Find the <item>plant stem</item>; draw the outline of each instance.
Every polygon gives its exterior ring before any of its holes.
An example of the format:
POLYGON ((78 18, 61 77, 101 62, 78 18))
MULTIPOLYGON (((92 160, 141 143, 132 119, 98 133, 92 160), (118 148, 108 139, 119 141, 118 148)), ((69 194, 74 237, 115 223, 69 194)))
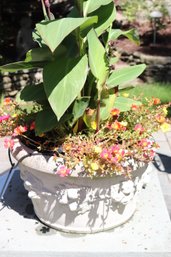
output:
POLYGON ((96 121, 96 134, 99 130, 100 128, 100 99, 98 99, 97 102, 97 108, 96 121))
POLYGON ((42 7, 45 20, 49 20, 49 17, 48 17, 45 5, 44 0, 41 0, 42 7))
POLYGON ((119 88, 119 86, 116 86, 114 89, 114 93, 117 97, 118 96, 119 88))
POLYGON ((75 0, 75 4, 79 12, 80 16, 83 16, 83 0, 75 0))

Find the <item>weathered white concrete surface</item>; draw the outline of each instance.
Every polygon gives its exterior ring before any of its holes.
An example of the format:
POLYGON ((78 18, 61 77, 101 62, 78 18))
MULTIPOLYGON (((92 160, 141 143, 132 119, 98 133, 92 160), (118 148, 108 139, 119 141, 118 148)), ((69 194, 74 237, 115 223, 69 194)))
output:
POLYGON ((106 257, 116 257, 125 256, 129 257, 136 256, 154 256, 171 257, 171 224, 159 183, 155 168, 153 168, 151 179, 146 189, 142 191, 141 200, 137 206, 137 210, 132 219, 127 223, 110 231, 88 235, 76 235, 59 232, 48 228, 40 223, 36 218, 32 209, 32 205, 29 199, 17 172, 14 175, 6 193, 4 204, 0 203, 0 257, 40 257, 52 257, 56 256, 67 257, 85 257, 89 256, 106 257))

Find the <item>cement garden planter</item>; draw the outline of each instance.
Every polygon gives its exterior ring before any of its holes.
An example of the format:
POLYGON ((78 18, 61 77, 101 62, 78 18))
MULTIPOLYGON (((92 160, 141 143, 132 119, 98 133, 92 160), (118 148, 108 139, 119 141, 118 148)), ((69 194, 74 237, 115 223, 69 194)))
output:
POLYGON ((21 172, 21 177, 24 181, 24 186, 28 191, 28 195, 32 200, 35 212, 40 220, 47 225, 61 231, 77 233, 91 233, 103 231, 113 228, 124 223, 132 217, 136 209, 136 204, 138 196, 145 182, 147 174, 147 165, 145 165, 134 172, 131 180, 123 177, 114 175, 113 177, 97 178, 93 179, 86 177, 60 177, 53 172, 56 166, 52 156, 46 156, 34 151, 17 141, 12 152, 13 157, 17 160, 20 160, 19 165, 21 172))

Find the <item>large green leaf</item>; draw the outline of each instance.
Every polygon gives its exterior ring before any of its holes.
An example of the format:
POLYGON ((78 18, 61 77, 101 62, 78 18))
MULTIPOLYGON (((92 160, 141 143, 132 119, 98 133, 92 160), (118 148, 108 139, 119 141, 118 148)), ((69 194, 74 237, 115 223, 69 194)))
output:
POLYGON ((58 46, 63 40, 65 38, 74 30, 89 20, 93 19, 93 23, 94 21, 94 17, 86 17, 84 18, 63 18, 59 20, 57 20, 46 22, 40 23, 36 25, 36 28, 38 32, 47 46, 48 46, 53 53, 55 50, 58 46))
POLYGON ((98 18, 97 16, 93 16, 92 19, 90 19, 83 23, 80 27, 80 34, 83 39, 88 33, 94 25, 94 23, 97 23, 98 22, 98 18))
POLYGON ((4 72, 8 71, 9 72, 15 72, 21 70, 28 69, 41 68, 51 60, 52 60, 52 55, 48 47, 41 47, 43 48, 38 47, 40 48, 35 48, 28 51, 26 55, 26 59, 23 61, 16 62, 4 65, 0 67, 0 70, 4 72))
POLYGON ((103 93, 102 91, 102 101, 100 111, 100 120, 105 120, 109 118, 111 109, 113 108, 116 97, 116 93, 115 95, 113 89, 109 90, 105 90, 103 93))
POLYGON ((44 90, 43 83, 39 83, 41 84, 27 86, 22 90, 20 96, 21 100, 28 101, 42 101, 47 99, 45 98, 47 98, 44 90))
POLYGON ((47 109, 43 110, 38 113, 37 112, 36 119, 36 134, 39 135, 45 132, 49 131, 54 128, 58 125, 58 121, 56 116, 52 110, 52 109, 48 108, 50 109, 47 109))
POLYGON ((139 45, 140 41, 137 31, 135 29, 131 29, 127 31, 123 31, 119 29, 111 29, 109 33, 109 36, 108 40, 116 40, 118 37, 123 36, 127 37, 130 41, 132 41, 137 44, 139 45))
POLYGON ((92 0, 94 1, 90 0, 88 0, 84 2, 83 7, 83 13, 84 17, 88 15, 86 14, 88 14, 96 10, 102 6, 106 5, 114 1, 112 0, 92 0))
POLYGON ((108 88, 112 88, 119 85, 120 90, 122 88, 125 86, 122 87, 122 84, 124 84, 135 79, 136 78, 145 70, 146 66, 145 64, 140 64, 138 65, 137 65, 125 67, 124 68, 113 71, 106 82, 108 88))
POLYGON ((118 96, 120 97, 117 97, 114 103, 114 107, 119 109, 119 110, 123 112, 123 111, 127 111, 131 109, 131 106, 134 104, 139 105, 143 104, 139 101, 137 101, 129 98, 118 96))
POLYGON ((78 99, 74 102, 73 113, 73 118, 72 122, 71 126, 72 125, 81 117, 82 117, 85 111, 88 106, 90 98, 88 97, 83 97, 79 99, 78 99))
POLYGON ((44 41, 42 39, 39 33, 36 28, 35 28, 32 34, 33 40, 38 43, 39 46, 41 47, 45 47, 46 45, 44 41))
POLYGON ((90 14, 93 16, 98 16, 98 20, 97 24, 94 25, 94 27, 98 36, 100 36, 106 30, 107 30, 114 20, 115 20, 116 16, 116 9, 114 5, 113 0, 110 4, 103 6, 102 6, 98 9, 92 13, 90 14))
POLYGON ((52 60, 52 55, 48 47, 38 47, 40 48, 35 48, 30 50, 30 51, 27 52, 25 62, 46 62, 52 60))
POLYGON ((19 61, 21 62, 16 62, 8 64, 1 66, 0 67, 0 71, 5 72, 14 72, 22 70, 29 69, 40 68, 44 66, 44 63, 40 62, 29 62, 19 61))
POLYGON ((58 119, 59 120, 70 105, 79 94, 83 87, 86 80, 88 69, 88 61, 86 55, 81 58, 77 58, 73 59, 65 58, 48 64, 44 69, 43 75, 44 79, 44 83, 45 91, 51 106, 58 119))
POLYGON ((89 33, 88 36, 88 50, 89 62, 92 74, 96 77, 97 81, 97 87, 100 91, 102 88, 102 86, 104 83, 108 74, 108 68, 107 61, 104 48, 97 36, 93 28, 89 33))
POLYGON ((58 121, 56 116, 53 111, 50 107, 46 108, 36 114, 36 134, 39 135, 45 132, 51 131, 52 129, 56 129, 56 134, 59 133, 57 134, 61 137, 65 136, 66 132, 66 122, 68 122, 71 120, 72 116, 72 114, 68 114, 68 113, 64 115, 63 116, 60 121, 58 121))

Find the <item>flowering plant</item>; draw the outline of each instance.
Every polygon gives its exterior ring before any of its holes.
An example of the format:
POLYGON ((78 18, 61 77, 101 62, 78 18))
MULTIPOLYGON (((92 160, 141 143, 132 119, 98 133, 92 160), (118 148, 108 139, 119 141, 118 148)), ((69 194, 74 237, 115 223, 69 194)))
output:
MULTIPOLYGON (((56 168, 55 172, 61 176, 76 175, 84 175, 93 177, 96 176, 104 176, 113 174, 131 176, 131 172, 137 168, 152 160, 155 153, 155 148, 159 148, 152 137, 152 133, 161 129, 166 132, 169 128, 166 117, 168 105, 160 105, 160 101, 158 98, 146 99, 146 103, 137 105, 133 103, 129 110, 122 112, 117 108, 111 109, 109 118, 101 124, 99 129, 96 133, 94 130, 87 130, 77 133, 69 133, 62 137, 56 136, 57 132, 55 130, 38 135, 35 134, 35 122, 29 117, 34 116, 36 108, 32 112, 28 114, 26 110, 21 108, 16 102, 8 98, 4 99, 4 106, 0 111, 0 127, 1 135, 7 135, 18 136, 26 145, 43 152, 54 155, 54 161, 56 161, 56 168)), ((4 142, 5 146, 12 149, 14 145, 15 139, 6 138, 4 142)), ((93 117, 94 109, 88 109, 89 117, 93 117)))
MULTIPOLYGON (((119 90, 126 87, 125 83, 134 79, 145 70, 145 64, 125 67, 119 70, 114 68, 117 58, 111 51, 110 46, 112 41, 123 35, 138 43, 138 37, 134 30, 124 31, 112 28, 112 23, 116 16, 115 6, 112 0, 96 1, 86 0, 77 0, 74 7, 66 18, 55 20, 50 10, 49 1, 42 1, 45 20, 37 24, 33 37, 39 43, 39 47, 29 51, 24 61, 5 65, 0 67, 1 71, 15 71, 23 69, 31 69, 38 67, 43 69, 43 79, 42 83, 24 88, 21 93, 20 98, 29 104, 29 108, 21 107, 14 102, 5 104, 7 111, 1 115, 0 125, 7 134, 5 127, 13 131, 13 136, 18 136, 27 145, 32 148, 49 154, 53 153, 56 164, 56 173, 61 176, 65 176, 75 173, 79 175, 85 174, 89 176, 103 176, 114 173, 128 175, 140 165, 153 159, 155 143, 150 139, 152 132, 158 130, 162 122, 165 127, 165 115, 162 107, 158 106, 160 100, 156 99, 148 100, 146 106, 137 100, 123 97, 119 94, 119 90), (9 110, 13 107, 14 114, 9 116, 9 110)), ((13 147, 14 141, 7 140, 5 145, 13 147)))

